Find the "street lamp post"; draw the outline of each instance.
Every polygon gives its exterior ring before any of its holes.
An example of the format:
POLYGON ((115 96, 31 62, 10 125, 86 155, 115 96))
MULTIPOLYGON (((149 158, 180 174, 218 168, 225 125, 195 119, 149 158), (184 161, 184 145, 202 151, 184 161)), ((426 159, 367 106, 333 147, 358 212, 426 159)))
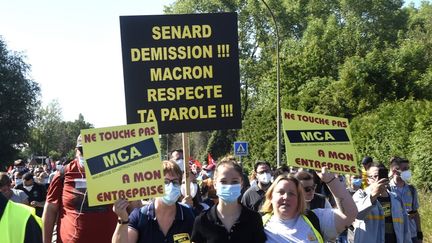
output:
POLYGON ((280 166, 281 156, 281 120, 280 115, 281 111, 280 102, 280 72, 279 51, 279 37, 278 26, 276 20, 272 11, 268 5, 264 0, 262 0, 262 1, 270 13, 275 25, 276 35, 276 39, 277 43, 276 44, 277 64, 277 71, 276 69, 277 75, 277 126, 277 164, 278 168, 280 166))

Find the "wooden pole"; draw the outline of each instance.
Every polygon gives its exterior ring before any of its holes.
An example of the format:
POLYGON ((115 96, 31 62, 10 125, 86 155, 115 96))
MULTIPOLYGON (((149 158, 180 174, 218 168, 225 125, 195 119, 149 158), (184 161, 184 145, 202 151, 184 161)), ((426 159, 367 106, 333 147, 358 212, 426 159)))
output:
POLYGON ((189 167, 190 152, 189 149, 189 138, 188 133, 182 133, 183 154, 184 166, 184 172, 185 182, 186 196, 190 195, 190 188, 189 167))

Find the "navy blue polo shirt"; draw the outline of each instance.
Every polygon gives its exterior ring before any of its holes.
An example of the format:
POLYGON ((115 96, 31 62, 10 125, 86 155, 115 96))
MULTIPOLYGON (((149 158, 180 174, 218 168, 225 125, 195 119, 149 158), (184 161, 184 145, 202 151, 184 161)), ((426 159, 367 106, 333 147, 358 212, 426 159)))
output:
POLYGON ((150 242, 154 243, 165 242, 169 243, 180 242, 189 242, 190 237, 194 221, 194 216, 192 210, 176 202, 176 213, 175 218, 166 236, 163 233, 160 229, 156 217, 154 200, 150 204, 133 210, 129 217, 129 226, 137 231, 139 235, 138 238, 138 242, 150 242))
POLYGON ((241 204, 242 209, 239 217, 232 227, 229 232, 227 231, 217 214, 217 205, 215 205, 210 209, 202 213, 196 218, 192 235, 192 241, 198 243, 264 243, 266 240, 261 216, 257 213, 242 205, 241 204))

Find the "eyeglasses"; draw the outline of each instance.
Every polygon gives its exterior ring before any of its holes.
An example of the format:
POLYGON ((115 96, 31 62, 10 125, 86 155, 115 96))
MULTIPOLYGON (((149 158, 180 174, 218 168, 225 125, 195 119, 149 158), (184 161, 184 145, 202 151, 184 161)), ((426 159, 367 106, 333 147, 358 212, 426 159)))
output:
POLYGON ((315 185, 311 186, 303 187, 305 191, 306 192, 310 192, 315 190, 316 186, 317 185, 315 185))
POLYGON ((180 186, 180 181, 177 179, 171 180, 165 179, 164 181, 165 185, 170 185, 168 184, 173 183, 174 186, 180 186))
POLYGON ((259 175, 266 173, 270 173, 270 171, 268 170, 264 170, 262 171, 258 171, 257 174, 261 174, 259 175))

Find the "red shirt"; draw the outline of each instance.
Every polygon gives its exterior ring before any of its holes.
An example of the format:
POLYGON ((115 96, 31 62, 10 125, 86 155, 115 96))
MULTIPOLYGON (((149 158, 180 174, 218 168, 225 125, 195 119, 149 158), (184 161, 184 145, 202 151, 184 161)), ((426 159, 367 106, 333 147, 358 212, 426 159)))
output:
POLYGON ((107 205, 91 207, 88 206, 87 190, 84 169, 79 167, 79 161, 74 160, 65 167, 65 172, 62 180, 60 173, 56 173, 49 187, 46 202, 53 203, 59 205, 59 215, 57 225, 57 242, 110 242, 117 223, 117 216, 112 210, 112 205, 107 205))

